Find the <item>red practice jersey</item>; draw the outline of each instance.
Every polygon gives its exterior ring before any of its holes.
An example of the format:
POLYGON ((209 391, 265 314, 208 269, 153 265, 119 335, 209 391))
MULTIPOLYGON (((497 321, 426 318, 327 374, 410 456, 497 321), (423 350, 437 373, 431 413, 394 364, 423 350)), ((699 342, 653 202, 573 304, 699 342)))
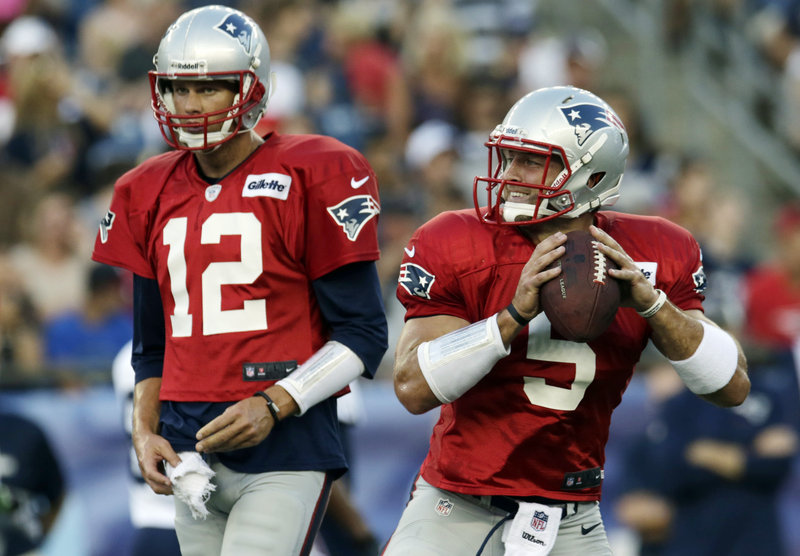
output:
POLYGON ((258 363, 305 361, 327 341, 328 334, 310 282, 344 265, 354 262, 376 260, 379 256, 377 240, 378 190, 374 172, 360 153, 331 138, 320 136, 271 134, 261 146, 229 174, 211 185, 199 175, 192 153, 177 150, 153 158, 122 176, 116 184, 110 210, 101 224, 92 256, 96 261, 125 268, 141 276, 157 280, 165 313, 166 343, 161 392, 162 401, 237 401, 266 386, 264 382, 248 382, 247 372, 258 373, 258 363))
MULTIPOLYGON (((630 308, 621 308, 605 333, 587 344, 567 341, 557 335, 542 312, 512 341, 510 355, 501 359, 483 379, 453 403, 444 404, 432 434, 430 450, 421 470, 426 481, 440 488, 475 495, 539 496, 559 500, 597 500, 600 496, 600 481, 612 410, 619 404, 651 331, 646 321, 630 308)), ((448 314, 474 323, 501 311, 513 298, 523 266, 529 259, 536 245, 511 227, 482 224, 473 209, 442 213, 420 228, 410 240, 401 268, 397 294, 407 311, 405 319, 448 314)), ((683 309, 702 309, 704 277, 699 246, 686 230, 662 218, 603 212, 596 214, 596 224, 612 236, 634 260, 655 286, 664 290, 674 304, 683 309)))

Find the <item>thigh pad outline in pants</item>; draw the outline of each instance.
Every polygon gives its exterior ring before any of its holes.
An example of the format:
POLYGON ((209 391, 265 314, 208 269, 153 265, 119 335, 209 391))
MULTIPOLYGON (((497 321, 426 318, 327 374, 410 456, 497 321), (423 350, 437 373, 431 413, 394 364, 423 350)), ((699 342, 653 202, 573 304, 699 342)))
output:
MULTIPOLYGON (((413 494, 402 515, 397 527, 388 544, 383 556, 424 556, 475 555, 494 526, 502 521, 506 514, 493 509, 482 507, 475 502, 473 497, 462 495, 434 487, 420 477, 416 482, 413 494)), ((492 534, 491 538, 483 550, 482 556, 502 556, 504 549, 501 539, 502 526, 492 534)))
POLYGON ((250 474, 235 472, 217 462, 211 466, 217 474, 214 480, 218 487, 207 503, 210 514, 206 520, 194 520, 185 505, 177 501, 176 526, 183 556, 290 556, 301 554, 311 522, 325 509, 317 507, 326 482, 325 473, 313 471, 250 474))

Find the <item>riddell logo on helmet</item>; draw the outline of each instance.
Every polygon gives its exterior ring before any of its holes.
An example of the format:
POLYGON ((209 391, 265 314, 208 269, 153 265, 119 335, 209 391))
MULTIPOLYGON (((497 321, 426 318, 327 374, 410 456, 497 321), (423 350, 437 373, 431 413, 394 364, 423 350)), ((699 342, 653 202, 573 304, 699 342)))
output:
POLYGON ((496 127, 495 132, 498 135, 502 135, 514 137, 526 137, 528 133, 526 129, 516 125, 503 125, 501 124, 496 127))
POLYGON ((257 197, 259 196, 270 197, 282 200, 287 199, 292 180, 291 176, 279 173, 268 173, 259 175, 249 175, 246 179, 242 194, 243 197, 257 197))
POLYGON ((171 72, 175 72, 180 71, 189 72, 206 73, 207 61, 185 61, 171 60, 169 63, 169 68, 171 72))

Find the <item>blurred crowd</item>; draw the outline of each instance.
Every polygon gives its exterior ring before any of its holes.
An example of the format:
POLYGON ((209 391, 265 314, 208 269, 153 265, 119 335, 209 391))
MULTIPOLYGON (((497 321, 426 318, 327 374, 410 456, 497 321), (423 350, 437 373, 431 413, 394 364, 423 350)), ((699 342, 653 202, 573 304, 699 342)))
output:
MULTIPOLYGON (((484 141, 515 99, 531 89, 569 83, 595 91, 613 106, 630 132, 631 153, 617 210, 662 215, 690 229, 701 244, 709 283, 705 310, 738 335, 749 353, 752 374, 764 370, 764 395, 775 412, 749 422, 750 434, 714 440, 739 449, 735 471, 707 471, 732 488, 747 478, 747 458, 774 458, 771 479, 746 486, 767 492, 767 508, 791 482, 796 459, 799 394, 792 349, 800 352, 800 183, 792 193, 777 193, 768 214, 771 243, 749 245, 750 208, 757 194, 725 189, 709 159, 660 146, 673 143, 653 135, 634 94, 621 83, 609 82, 609 37, 592 28, 557 30, 541 23, 541 2, 529 0, 229 0, 258 21, 268 37, 277 87, 259 131, 328 134, 362 151, 376 170, 381 190, 380 236, 382 251, 379 267, 391 330, 396 335, 403 313, 393 295, 404 246, 416 226, 443 210, 473 206, 472 178, 488 168, 484 141), (793 432, 782 439, 755 440, 773 425, 793 432)), ((143 159, 166 149, 151 114, 148 71, 165 27, 186 9, 209 3, 185 0, 3 0, 0 4, 0 385, 7 390, 40 387, 73 388, 110 382, 112 359, 130 337, 130 277, 89 261, 99 218, 105 213, 115 179, 143 159)), ((800 0, 715 0, 709 4, 719 24, 736 23, 745 9, 752 24, 739 31, 778 76, 783 87, 774 101, 780 112, 769 121, 775 133, 800 154, 800 0)), ((652 496, 661 512, 642 513, 630 498, 619 510, 619 521, 651 543, 652 554, 662 554, 677 507, 698 502, 684 499, 680 486, 639 484, 623 488, 652 496), (658 526, 636 520, 643 515, 662 516, 658 526)), ((668 402, 681 388, 653 379, 640 397, 649 417, 627 432, 632 447, 655 442, 662 451, 670 447, 652 429, 670 417, 668 402)), ((682 33, 699 1, 674 0, 657 3, 668 8, 661 39, 679 49, 682 33)), ((658 376, 662 361, 642 361, 642 382, 658 376)), ((379 379, 390 378, 393 336, 379 379)), ((641 467, 641 454, 632 449, 628 460, 641 467)), ((715 434, 716 430, 697 430, 694 439, 715 434)))

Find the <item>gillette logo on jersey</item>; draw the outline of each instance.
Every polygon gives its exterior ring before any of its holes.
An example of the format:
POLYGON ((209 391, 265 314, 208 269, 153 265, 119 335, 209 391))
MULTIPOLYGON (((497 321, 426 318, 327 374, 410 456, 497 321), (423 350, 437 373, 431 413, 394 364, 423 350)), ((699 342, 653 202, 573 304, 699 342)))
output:
POLYGON ((267 173, 258 175, 247 175, 242 193, 242 197, 269 197, 281 200, 287 200, 292 182, 292 177, 288 175, 279 173, 267 173))
POLYGON ((380 207, 376 201, 369 195, 351 196, 333 207, 327 207, 327 210, 337 224, 342 227, 349 240, 354 242, 366 223, 372 218, 376 216, 380 213, 380 207))
POLYGON ((430 290, 435 280, 435 276, 420 266, 412 263, 406 263, 401 265, 398 283, 410 294, 426 299, 430 299, 430 290))
POLYGON ((578 145, 582 146, 592 133, 604 127, 615 127, 624 132, 625 128, 621 121, 612 113, 608 110, 598 105, 590 104, 579 104, 560 109, 569 124, 573 126, 575 134, 577 138, 578 145))
POLYGON ((233 38, 238 40, 248 54, 251 54, 252 44, 252 40, 254 33, 251 24, 246 21, 241 15, 235 13, 231 13, 214 28, 233 38))

